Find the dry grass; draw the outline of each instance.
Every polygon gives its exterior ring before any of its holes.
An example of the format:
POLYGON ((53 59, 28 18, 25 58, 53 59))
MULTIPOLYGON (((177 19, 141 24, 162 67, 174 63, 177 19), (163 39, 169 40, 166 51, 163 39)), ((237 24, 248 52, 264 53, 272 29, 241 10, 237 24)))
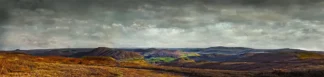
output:
POLYGON ((281 71, 275 70, 277 71, 268 72, 264 72, 254 75, 254 77, 323 77, 324 75, 324 70, 315 70, 299 71, 291 71, 289 72, 285 71, 281 71))
POLYGON ((95 57, 73 58, 69 58, 52 56, 48 57, 42 57, 32 56, 24 54, 18 53, 14 53, 0 52, 0 68, 1 66, 0 75, 2 77, 180 77, 183 75, 167 72, 163 72, 154 70, 136 69, 132 68, 128 68, 116 67, 117 62, 113 59, 108 57, 95 57))
POLYGON ((20 53, 0 52, 0 77, 181 77, 185 76, 202 77, 319 77, 324 75, 324 71, 292 71, 276 70, 272 72, 251 72, 247 71, 245 72, 241 71, 223 70, 202 69, 188 68, 175 67, 161 66, 156 66, 148 64, 143 60, 139 59, 137 60, 117 61, 110 57, 91 57, 75 58, 71 58, 52 56, 44 57, 32 56, 25 54, 20 53))
POLYGON ((318 53, 312 52, 297 52, 297 56, 298 58, 303 60, 306 59, 323 59, 324 57, 324 55, 318 53))
POLYGON ((13 76, 22 77, 20 76, 29 77, 33 77, 37 76, 42 77, 117 77, 121 76, 126 77, 144 77, 142 76, 149 77, 180 77, 181 75, 172 74, 172 73, 163 72, 159 72, 150 70, 138 69, 124 68, 116 67, 98 66, 80 65, 66 64, 46 63, 37 63, 36 62, 35 67, 30 67, 29 70, 25 70, 21 69, 18 71, 8 71, 5 73, 3 73, 3 76, 7 76, 11 77, 13 76))
POLYGON ((255 72, 249 72, 237 71, 223 70, 219 70, 203 69, 187 68, 175 67, 159 66, 124 66, 122 67, 130 68, 141 69, 156 70, 169 71, 167 72, 181 73, 189 76, 198 77, 250 77, 257 73, 255 72))

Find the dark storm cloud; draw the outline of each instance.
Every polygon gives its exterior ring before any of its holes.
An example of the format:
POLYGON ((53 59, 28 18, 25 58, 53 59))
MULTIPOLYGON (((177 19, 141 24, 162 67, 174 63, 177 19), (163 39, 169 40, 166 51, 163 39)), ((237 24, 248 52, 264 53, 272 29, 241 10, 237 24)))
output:
POLYGON ((7 22, 8 18, 9 20, 9 15, 6 9, 4 9, 0 8, 0 24, 5 24, 3 23, 7 22))
POLYGON ((220 46, 239 46, 261 48, 298 48, 322 50, 324 39, 321 35, 324 34, 324 11, 324 1, 318 0, 0 0, 0 7, 4 9, 0 11, 0 20, 2 24, 1 37, 2 49, 25 48, 50 48, 73 47, 95 47, 99 46, 118 47, 197 47, 220 46))
MULTIPOLYGON (((6 8, 1 8, 0 6, 0 34, 1 36, 3 32, 4 33, 6 31, 3 27, 3 25, 4 25, 8 22, 9 18, 9 14, 6 8)), ((0 47, 1 47, 4 45, 0 43, 0 47)), ((1 37, 0 35, 0 39, 4 39, 1 37)))

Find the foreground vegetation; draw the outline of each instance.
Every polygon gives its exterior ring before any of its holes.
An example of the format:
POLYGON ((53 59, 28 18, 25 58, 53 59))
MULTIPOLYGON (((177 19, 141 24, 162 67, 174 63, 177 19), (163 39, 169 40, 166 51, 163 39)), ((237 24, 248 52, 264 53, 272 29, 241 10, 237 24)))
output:
POLYGON ((319 54, 314 52, 296 52, 297 57, 300 59, 324 59, 324 55, 323 54, 319 54))
POLYGON ((0 52, 0 76, 3 77, 48 77, 182 77, 186 76, 193 77, 319 77, 324 76, 324 70, 319 69, 317 70, 289 71, 285 70, 277 69, 273 71, 244 71, 222 70, 209 69, 187 68, 178 67, 162 66, 152 65, 148 63, 142 59, 135 59, 129 60, 119 61, 111 57, 101 57, 91 56, 79 58, 72 58, 53 56, 41 57, 37 56, 33 56, 21 53, 7 52, 0 52))
MULTIPOLYGON (((183 75, 169 72, 140 69, 128 68, 118 67, 117 64, 122 65, 132 65, 131 63, 126 61, 124 62, 120 62, 120 63, 109 57, 93 57, 73 58, 69 58, 52 56, 48 57, 38 57, 20 53, 16 53, 0 52, 0 68, 1 66, 0 75, 2 77, 36 77, 34 76, 41 77, 144 77, 142 76, 149 77, 183 77, 181 76, 183 75)), ((132 63, 135 65, 136 63, 137 62, 132 63)))

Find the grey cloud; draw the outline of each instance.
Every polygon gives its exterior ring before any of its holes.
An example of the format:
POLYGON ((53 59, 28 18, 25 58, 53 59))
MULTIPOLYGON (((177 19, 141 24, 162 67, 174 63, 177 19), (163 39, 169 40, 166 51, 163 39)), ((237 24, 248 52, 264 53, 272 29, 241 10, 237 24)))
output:
POLYGON ((84 47, 95 47, 99 46, 118 47, 198 47, 221 46, 238 46, 258 48, 297 48, 323 50, 323 44, 324 22, 324 12, 322 8, 324 3, 320 0, 265 0, 162 0, 71 0, 1 0, 2 7, 5 8, 4 12, 0 11, 0 21, 4 22, 1 34, 1 48, 5 49, 24 48, 22 49, 45 48, 84 47))

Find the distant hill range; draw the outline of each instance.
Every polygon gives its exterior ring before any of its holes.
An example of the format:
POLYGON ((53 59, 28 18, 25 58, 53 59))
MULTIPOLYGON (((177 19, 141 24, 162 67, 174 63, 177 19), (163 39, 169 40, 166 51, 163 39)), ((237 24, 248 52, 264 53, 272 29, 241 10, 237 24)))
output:
POLYGON ((70 56, 74 57, 78 57, 91 56, 107 56, 112 57, 118 60, 127 59, 135 59, 142 58, 144 57, 140 54, 136 52, 130 52, 122 50, 115 49, 103 47, 99 47, 99 48, 94 49, 88 52, 79 52, 70 56))
MULTIPOLYGON (((14 50, 17 52, 21 52, 33 55, 40 56, 56 56, 73 57, 94 56, 107 56, 112 57, 118 60, 121 59, 144 58, 143 57, 147 58, 156 57, 168 57, 175 58, 187 57, 194 60, 199 61, 218 61, 216 62, 223 61, 245 61, 262 59, 262 61, 269 61, 259 57, 267 56, 272 58, 271 54, 261 54, 259 53, 264 53, 285 52, 304 52, 307 50, 291 49, 287 48, 281 49, 257 49, 242 47, 228 47, 218 46, 220 47, 198 48, 109 48, 105 47, 91 48, 74 48, 52 49, 46 49, 24 50, 14 50), (253 58, 249 57, 253 56, 253 58)), ((278 57, 281 54, 275 54, 276 56, 271 59, 278 57)), ((323 52, 313 51, 317 53, 321 53, 323 52)), ((286 56, 288 55, 284 55, 282 56, 286 56)))

